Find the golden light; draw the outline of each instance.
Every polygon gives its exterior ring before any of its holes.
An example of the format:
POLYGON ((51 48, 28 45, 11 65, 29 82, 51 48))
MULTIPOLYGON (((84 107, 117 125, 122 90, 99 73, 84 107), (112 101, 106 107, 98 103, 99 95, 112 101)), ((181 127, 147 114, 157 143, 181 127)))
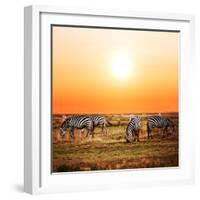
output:
POLYGON ((116 54, 113 58, 112 63, 112 72, 114 76, 118 79, 123 80, 127 79, 131 76, 133 69, 133 65, 129 56, 125 54, 121 53, 116 54))

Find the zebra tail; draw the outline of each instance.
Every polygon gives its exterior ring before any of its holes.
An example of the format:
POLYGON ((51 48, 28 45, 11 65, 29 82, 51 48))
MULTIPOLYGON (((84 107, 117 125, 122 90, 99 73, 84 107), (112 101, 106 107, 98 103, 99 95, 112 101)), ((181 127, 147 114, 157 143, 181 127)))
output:
POLYGON ((178 128, 175 124, 173 128, 174 130, 174 135, 177 135, 178 131, 178 128))
POLYGON ((113 126, 113 124, 107 120, 106 119, 106 123, 111 126, 113 126))

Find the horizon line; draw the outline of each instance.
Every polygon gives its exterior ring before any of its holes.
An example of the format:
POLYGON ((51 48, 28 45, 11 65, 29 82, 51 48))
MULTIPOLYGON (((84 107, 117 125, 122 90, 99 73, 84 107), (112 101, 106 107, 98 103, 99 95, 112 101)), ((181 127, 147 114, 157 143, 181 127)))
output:
POLYGON ((167 111, 163 112, 126 112, 122 113, 118 112, 108 113, 97 112, 91 113, 93 112, 89 113, 84 112, 74 113, 63 113, 65 112, 61 113, 53 113, 53 112, 50 114, 57 115, 59 114, 60 115, 64 114, 62 115, 67 114, 67 115, 82 114, 139 114, 140 113, 145 114, 156 113, 160 114, 158 113, 179 113, 179 111, 167 111))

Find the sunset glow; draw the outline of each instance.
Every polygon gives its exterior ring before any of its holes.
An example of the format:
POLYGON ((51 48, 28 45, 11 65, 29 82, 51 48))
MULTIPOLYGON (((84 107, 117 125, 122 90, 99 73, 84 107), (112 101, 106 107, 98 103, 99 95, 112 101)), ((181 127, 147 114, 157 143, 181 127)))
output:
POLYGON ((52 97, 53 114, 60 113, 123 113, 146 112, 178 112, 178 86, 179 32, 173 32, 143 31, 127 30, 66 27, 53 26, 52 31, 52 37, 53 41, 52 48, 52 97))

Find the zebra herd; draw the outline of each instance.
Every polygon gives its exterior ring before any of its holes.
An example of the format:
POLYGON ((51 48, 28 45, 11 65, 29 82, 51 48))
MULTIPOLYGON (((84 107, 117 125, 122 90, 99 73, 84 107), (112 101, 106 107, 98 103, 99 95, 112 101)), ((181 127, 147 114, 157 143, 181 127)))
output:
MULTIPOLYGON (((86 137, 90 135, 94 138, 94 130, 96 127, 100 127, 102 129, 102 133, 105 131, 107 135, 106 124, 112 125, 104 116, 100 115, 76 115, 78 116, 66 117, 60 127, 60 134, 63 139, 65 135, 68 128, 69 130, 70 137, 73 141, 75 137, 74 134, 74 130, 76 129, 80 129, 80 133, 83 133, 84 129, 87 131, 86 136, 86 137)), ((175 132, 175 124, 169 118, 162 116, 149 116, 147 119, 147 127, 148 139, 152 139, 154 137, 153 136, 152 132, 154 128, 158 128, 162 130, 162 134, 163 138, 167 133, 167 136, 170 132, 171 134, 175 132)), ((127 142, 139 141, 139 135, 142 127, 141 126, 141 117, 139 116, 135 116, 131 117, 127 126, 125 135, 126 141, 127 142)))
POLYGON ((87 132, 86 136, 91 135, 94 137, 94 131, 95 127, 100 127, 102 130, 102 134, 104 131, 105 130, 107 134, 106 125, 107 124, 112 124, 106 120, 104 116, 98 115, 93 115, 89 116, 85 115, 80 115, 76 116, 73 116, 65 119, 60 128, 60 134, 63 139, 64 137, 68 128, 69 130, 70 136, 73 140, 74 138, 74 130, 76 129, 80 129, 82 134, 85 128, 87 131, 87 132))
MULTIPOLYGON (((167 133, 167 135, 171 133, 175 133, 176 129, 175 128, 175 124, 169 118, 162 116, 149 116, 147 119, 147 129, 148 139, 152 139, 153 137, 153 136, 152 132, 154 128, 158 128, 162 130, 162 137, 164 137, 167 133)), ((135 141, 139 141, 139 133, 141 129, 141 117, 137 116, 135 116, 131 118, 129 123, 126 129, 126 141, 129 142, 135 141)))

